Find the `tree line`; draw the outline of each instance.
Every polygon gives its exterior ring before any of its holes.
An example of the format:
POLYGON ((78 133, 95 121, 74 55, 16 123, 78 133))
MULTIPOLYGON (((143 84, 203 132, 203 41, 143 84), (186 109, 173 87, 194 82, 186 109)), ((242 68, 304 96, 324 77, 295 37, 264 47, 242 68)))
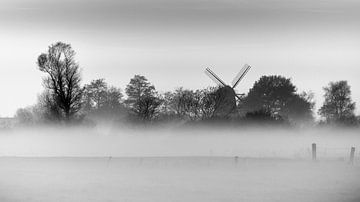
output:
POLYGON ((81 77, 79 64, 75 60, 75 53, 70 44, 58 42, 49 46, 47 52, 39 55, 37 59, 37 68, 46 75, 43 81, 44 90, 38 97, 37 103, 32 106, 18 109, 15 116, 21 125, 45 124, 96 124, 98 121, 141 124, 172 123, 211 123, 215 121, 238 124, 268 124, 291 125, 330 125, 353 126, 359 125, 359 118, 355 114, 355 104, 352 100, 350 87, 347 81, 330 82, 324 89, 324 96, 325 100, 318 112, 322 119, 316 123, 314 117, 315 103, 312 93, 298 92, 296 86, 292 83, 291 79, 276 75, 270 76, 263 76, 256 82, 250 90, 237 101, 237 107, 229 117, 219 120, 214 117, 217 95, 216 96, 217 87, 212 87, 195 90, 180 88, 164 93, 159 93, 146 77, 141 75, 135 75, 126 86, 124 94, 120 88, 108 85, 104 78, 96 79, 85 85, 81 85, 81 77))

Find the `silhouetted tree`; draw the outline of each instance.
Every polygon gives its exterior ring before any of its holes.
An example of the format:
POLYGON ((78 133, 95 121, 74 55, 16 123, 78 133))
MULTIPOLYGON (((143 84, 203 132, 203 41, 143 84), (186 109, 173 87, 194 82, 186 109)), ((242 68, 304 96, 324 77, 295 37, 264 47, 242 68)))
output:
POLYGON ((249 123, 280 123, 284 120, 281 119, 280 121, 278 118, 273 117, 271 113, 262 109, 260 110, 251 112, 247 112, 244 118, 244 120, 248 122, 249 123))
POLYGON ((174 111, 177 116, 185 118, 194 119, 196 118, 197 112, 197 106, 199 105, 195 92, 191 90, 187 90, 182 88, 179 88, 175 90, 175 91, 172 95, 170 105, 171 109, 174 111))
POLYGON ((131 105, 135 103, 139 100, 144 96, 153 95, 156 93, 155 88, 144 76, 139 75, 135 75, 134 78, 131 79, 129 83, 126 87, 125 91, 128 97, 126 101, 125 100, 126 103, 131 105))
POLYGON ((170 91, 168 91, 159 96, 161 96, 162 103, 159 107, 159 108, 161 115, 166 116, 176 116, 175 109, 174 111, 172 104, 173 106, 173 99, 174 93, 170 91))
POLYGON ((154 86, 148 82, 148 80, 144 76, 136 75, 132 78, 127 86, 125 91, 128 97, 125 102, 128 106, 136 115, 141 120, 145 121, 149 121, 153 119, 157 115, 161 101, 158 96, 154 86))
POLYGON ((38 97, 37 103, 35 105, 24 108, 22 108, 18 109, 15 115, 15 117, 20 125, 24 125, 43 124, 43 123, 50 124, 57 123, 61 120, 62 116, 61 113, 61 109, 58 107, 53 99, 54 98, 49 91, 50 90, 44 90, 38 97))
POLYGON ((314 105, 308 98, 306 94, 300 95, 296 93, 296 87, 292 83, 290 79, 280 76, 262 76, 259 80, 255 82, 254 86, 250 89, 248 94, 245 98, 241 106, 246 113, 249 112, 264 111, 271 114, 275 119, 293 121, 307 119, 312 119, 313 115, 312 109, 314 105))
POLYGON ((214 95, 215 90, 212 88, 198 90, 194 91, 192 90, 184 89, 181 87, 172 92, 168 92, 164 94, 163 98, 164 100, 162 106, 163 111, 166 113, 185 120, 199 120, 211 118, 213 115, 215 107, 215 93, 214 95))
POLYGON ((120 108, 123 108, 122 101, 123 95, 120 88, 119 88, 112 86, 106 90, 106 94, 104 102, 102 108, 108 110, 116 110, 120 108))
POLYGON ((34 113, 37 118, 38 122, 43 122, 47 123, 52 122, 60 122, 63 117, 61 108, 60 108, 56 102, 56 96, 53 95, 50 90, 44 90, 38 97, 38 101, 33 110, 34 113))
POLYGON ((288 117, 287 117, 289 121, 295 122, 299 124, 302 123, 312 123, 314 120, 313 111, 315 104, 314 97, 313 93, 309 92, 310 93, 303 92, 300 94, 295 94, 292 99, 290 99, 288 107, 288 117))
POLYGON ((200 109, 201 119, 204 120, 213 118, 214 116, 215 109, 216 105, 216 101, 217 97, 216 94, 217 88, 210 88, 212 87, 200 90, 195 91, 197 92, 195 93, 198 94, 201 99, 200 100, 200 109))
POLYGON ((83 98, 84 100, 84 104, 83 104, 86 111, 102 110, 107 109, 109 110, 119 108, 117 107, 122 107, 122 103, 121 105, 123 95, 120 88, 118 88, 111 86, 109 87, 107 83, 106 83, 104 79, 96 79, 98 80, 94 80, 89 84, 85 85, 83 98))
POLYGON ((137 107, 133 108, 138 117, 142 120, 146 121, 150 121, 154 119, 157 115, 158 113, 158 109, 162 101, 155 96, 153 95, 148 95, 140 98, 135 104, 135 106, 137 107))
POLYGON ((91 81, 91 83, 84 86, 84 107, 87 111, 101 108, 104 103, 106 99, 107 90, 108 88, 106 82, 103 80, 105 79, 98 79, 91 81))
POLYGON ((161 104, 158 109, 159 109, 158 118, 158 123, 174 122, 181 123, 181 121, 184 119, 178 115, 177 115, 173 107, 173 102, 174 92, 168 91, 160 95, 161 104))
POLYGON ((350 86, 348 85, 347 81, 339 81, 337 82, 332 82, 326 87, 324 87, 325 95, 324 94, 325 100, 322 107, 320 108, 319 113, 321 116, 325 118, 327 123, 344 124, 349 124, 351 125, 356 123, 356 118, 354 113, 355 107, 355 102, 352 103, 350 86))
POLYGON ((57 107, 61 109, 61 114, 62 118, 68 121, 79 111, 81 107, 82 89, 80 85, 81 78, 79 71, 79 66, 75 60, 75 51, 72 49, 70 44, 62 43, 63 42, 58 42, 49 46, 47 53, 42 53, 38 58, 37 62, 40 71, 44 72, 48 75, 44 80, 44 85, 50 92, 51 99, 53 100, 57 107))
POLYGON ((97 79, 90 82, 90 84, 85 85, 84 89, 83 104, 83 110, 86 115, 87 121, 98 123, 102 122, 105 123, 113 123, 109 120, 117 121, 124 117, 127 113, 125 107, 123 106, 122 99, 123 95, 120 88, 117 88, 112 86, 108 86, 104 79, 97 79))

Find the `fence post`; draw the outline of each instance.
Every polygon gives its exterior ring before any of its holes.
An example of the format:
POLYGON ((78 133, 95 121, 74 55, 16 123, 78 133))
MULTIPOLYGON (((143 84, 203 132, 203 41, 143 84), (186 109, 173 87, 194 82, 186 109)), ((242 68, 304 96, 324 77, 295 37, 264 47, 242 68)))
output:
POLYGON ((355 147, 351 147, 350 156, 350 164, 354 164, 355 149, 355 147))
POLYGON ((237 156, 235 156, 234 159, 235 166, 239 165, 238 164, 239 157, 237 156))
POLYGON ((317 156, 316 155, 316 143, 313 143, 312 146, 312 160, 315 161, 316 161, 317 156))

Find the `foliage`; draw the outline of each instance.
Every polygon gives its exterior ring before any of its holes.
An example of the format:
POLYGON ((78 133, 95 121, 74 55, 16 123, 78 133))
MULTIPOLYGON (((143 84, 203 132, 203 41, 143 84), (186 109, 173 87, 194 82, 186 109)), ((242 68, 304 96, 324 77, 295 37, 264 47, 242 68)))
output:
POLYGON ((92 110, 101 108, 104 104, 106 97, 108 87, 104 79, 98 79, 91 81, 91 83, 90 84, 86 84, 84 88, 84 94, 83 101, 84 99, 84 104, 83 104, 86 111, 90 111, 92 110))
POLYGON ((166 92, 163 97, 163 104, 162 108, 165 114, 172 114, 182 119, 195 121, 196 120, 202 120, 212 118, 215 108, 215 89, 211 88, 203 89, 194 91, 181 88, 177 88, 174 92, 166 92))
POLYGON ((97 79, 90 82, 90 84, 86 84, 84 88, 83 105, 83 111, 86 116, 87 120, 93 122, 99 123, 97 122, 106 121, 103 123, 112 123, 108 121, 117 121, 125 116, 126 116, 126 110, 122 102, 123 95, 121 89, 113 86, 109 86, 105 81, 105 79, 97 79))
POLYGON ((246 112, 250 112, 259 111, 263 110, 271 114, 271 116, 279 119, 284 119, 295 122, 299 120, 312 120, 313 118, 312 111, 314 104, 311 99, 311 96, 305 93, 300 95, 296 93, 297 89, 292 83, 290 79, 280 76, 263 76, 258 80, 250 90, 248 94, 243 101, 242 106, 246 112))
POLYGON ((125 91, 128 97, 126 101, 127 104, 132 105, 142 98, 143 97, 150 96, 156 94, 155 88, 146 78, 146 77, 139 75, 135 75, 130 81, 128 85, 126 87, 125 91))
POLYGON ((47 90, 46 89, 43 93, 38 96, 38 102, 34 107, 33 111, 36 115, 38 120, 40 120, 43 122, 51 122, 55 123, 56 122, 60 122, 62 119, 62 112, 60 107, 59 107, 54 99, 57 97, 53 95, 51 91, 47 90))
POLYGON ((135 104, 136 108, 135 106, 134 110, 139 118, 144 121, 150 121, 154 119, 158 114, 158 107, 160 106, 161 102, 161 101, 157 96, 153 95, 148 95, 146 96, 142 96, 135 104))
POLYGON ((115 110, 123 107, 122 103, 123 94, 121 93, 121 89, 113 86, 112 86, 108 88, 106 92, 105 100, 103 104, 103 108, 107 110, 115 110))
MULTIPOLYGON (((230 98, 236 97, 231 87, 231 97, 224 87, 222 92, 216 88, 210 88, 195 90, 185 89, 181 87, 160 95, 152 84, 143 75, 135 75, 124 90, 127 96, 124 101, 121 89, 107 84, 104 79, 97 79, 82 87, 80 86, 81 78, 79 66, 75 59, 75 53, 70 44, 58 42, 49 46, 47 52, 40 55, 37 60, 38 69, 47 74, 43 81, 45 89, 38 97, 38 101, 36 105, 30 107, 18 109, 15 116, 19 124, 30 125, 37 123, 60 123, 72 120, 79 120, 83 117, 105 116, 109 118, 128 116, 129 120, 133 119, 149 122, 156 120, 166 121, 173 120, 183 122, 203 123, 228 122, 239 124, 239 122, 230 120, 241 120, 245 124, 250 123, 292 123, 299 124, 313 122, 314 97, 312 93, 297 93, 297 89, 290 79, 282 76, 262 76, 253 86, 246 95, 242 96, 238 102, 235 110, 226 119, 222 116, 216 116, 218 105, 222 104, 224 109, 230 106, 234 109, 235 104, 228 103, 223 97, 230 98)), ((332 123, 346 125, 359 125, 360 119, 354 115, 355 104, 351 99, 350 87, 346 81, 331 82, 325 89, 325 101, 318 113, 325 119, 324 123, 332 123)), ((230 100, 234 103, 234 99, 230 100)))
POLYGON ((280 117, 275 117, 268 111, 266 111, 263 109, 260 110, 251 112, 247 112, 245 116, 242 120, 248 123, 258 123, 265 124, 263 123, 272 124, 279 123, 277 124, 284 123, 284 120, 280 117))
POLYGON ((127 86, 125 91, 128 97, 125 101, 126 105, 131 109, 133 113, 135 113, 136 117, 142 121, 150 121, 154 119, 158 115, 159 109, 160 103, 161 105, 161 100, 156 91, 154 86, 143 76, 139 75, 136 75, 132 78, 127 86))
POLYGON ((210 88, 203 89, 201 90, 197 90, 197 93, 200 94, 200 103, 201 119, 204 120, 210 119, 214 117, 215 108, 216 104, 216 98, 217 100, 216 94, 217 88, 210 87, 210 88))
POLYGON ((89 84, 85 85, 84 90, 84 98, 83 96, 84 104, 84 110, 88 112, 97 111, 107 111, 116 110, 123 107, 122 102, 123 94, 121 93, 121 89, 117 88, 113 86, 108 86, 104 79, 96 79, 98 80, 94 80, 89 84))
POLYGON ((171 94, 168 101, 169 105, 169 109, 176 115, 179 117, 193 119, 191 120, 196 119, 197 113, 198 100, 196 99, 196 95, 194 91, 190 90, 185 90, 182 88, 177 88, 174 93, 171 93, 171 94))
POLYGON ((37 62, 39 70, 47 74, 47 76, 43 82, 46 89, 49 90, 49 97, 48 101, 53 103, 50 105, 56 105, 57 108, 60 109, 60 115, 61 119, 68 121, 75 117, 76 113, 80 110, 81 106, 82 93, 83 89, 80 87, 81 75, 80 77, 79 66, 75 60, 75 51, 72 49, 70 44, 66 44, 61 42, 58 42, 49 46, 47 53, 42 53, 38 58, 37 62))
POLYGON ((325 100, 322 107, 320 108, 319 113, 322 117, 324 117, 327 123, 339 124, 352 125, 356 124, 356 118, 354 113, 355 107, 355 102, 352 102, 351 95, 351 91, 350 87, 346 81, 338 81, 336 82, 330 82, 328 86, 324 87, 325 95, 324 94, 325 100))

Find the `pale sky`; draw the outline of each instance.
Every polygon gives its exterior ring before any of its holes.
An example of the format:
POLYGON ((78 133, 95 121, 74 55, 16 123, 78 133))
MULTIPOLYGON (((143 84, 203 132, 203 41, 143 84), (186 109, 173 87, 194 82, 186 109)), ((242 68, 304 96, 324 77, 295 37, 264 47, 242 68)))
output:
POLYGON ((215 85, 202 71, 208 66, 228 84, 246 62, 253 67, 237 89, 239 93, 246 93, 253 84, 260 76, 277 74, 292 78, 293 83, 298 87, 299 91, 314 91, 318 107, 322 104, 323 89, 330 81, 347 80, 352 88, 353 100, 360 104, 360 56, 360 1, 352 0, 228 0, 186 0, 182 1, 168 0, 32 0, 0 0, 0 117, 13 116, 17 108, 35 104, 37 96, 43 89, 42 82, 43 73, 37 69, 36 60, 39 54, 46 51, 49 45, 58 41, 69 42, 77 53, 77 60, 82 68, 83 84, 98 78, 105 78, 107 82, 123 89, 135 74, 141 74, 147 77, 159 91, 173 90, 178 86, 194 89, 215 85))

